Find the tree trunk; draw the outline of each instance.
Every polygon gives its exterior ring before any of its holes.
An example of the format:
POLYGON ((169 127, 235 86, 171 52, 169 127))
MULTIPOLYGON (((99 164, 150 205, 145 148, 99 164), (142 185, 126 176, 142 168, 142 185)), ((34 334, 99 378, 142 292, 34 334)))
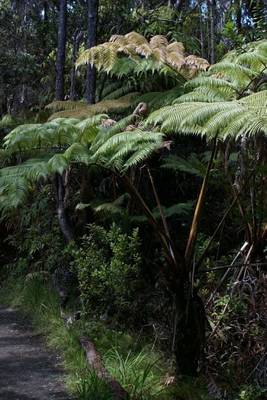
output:
POLYGON ((74 238, 73 231, 69 222, 66 210, 65 204, 65 200, 66 194, 64 178, 65 178, 65 174, 64 172, 62 176, 61 174, 57 173, 55 179, 56 183, 57 201, 57 212, 59 225, 65 239, 67 243, 71 242, 74 238))
MULTIPOLYGON (((87 0, 88 10, 88 32, 87 47, 88 49, 96 45, 97 34, 98 12, 99 0, 87 0)), ((95 103, 96 79, 96 71, 94 67, 89 64, 87 68, 86 90, 85 95, 87 103, 91 104, 95 103)))
POLYGON ((236 14, 236 22, 237 30, 239 34, 242 32, 242 9, 241 2, 240 0, 236 0, 235 2, 236 14))
POLYGON ((203 303, 200 297, 195 293, 191 293, 189 281, 184 287, 177 290, 176 297, 176 311, 174 327, 174 348, 177 370, 177 375, 193 376, 191 377, 197 376, 198 372, 200 358, 203 353, 205 342, 206 316, 203 303))
POLYGON ((64 100, 64 70, 65 66, 66 46, 66 30, 67 8, 67 0, 60 0, 59 16, 58 25, 58 44, 56 64, 56 90, 55 96, 56 100, 64 100))
POLYGON ((210 63, 213 64, 215 63, 215 44, 216 40, 215 35, 215 26, 216 6, 216 0, 209 0, 209 4, 210 24, 210 63))
POLYGON ((204 26, 201 7, 199 5, 199 14, 200 30, 200 36, 201 52, 201 57, 204 58, 205 58, 205 51, 204 36, 204 32, 203 30, 204 26))
POLYGON ((43 18, 44 22, 48 22, 48 2, 46 1, 44 1, 43 6, 43 18))
POLYGON ((75 64, 76 62, 77 56, 79 49, 80 43, 82 39, 83 34, 77 30, 76 31, 74 34, 73 41, 72 64, 72 67, 70 79, 70 100, 75 100, 77 96, 76 91, 76 68, 75 64))

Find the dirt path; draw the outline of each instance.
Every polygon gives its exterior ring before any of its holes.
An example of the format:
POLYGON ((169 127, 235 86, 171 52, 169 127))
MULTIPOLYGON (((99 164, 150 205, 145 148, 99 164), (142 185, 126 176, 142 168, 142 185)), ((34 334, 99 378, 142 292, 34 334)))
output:
POLYGON ((16 311, 0 306, 0 400, 70 400, 70 397, 66 394, 62 383, 63 373, 59 366, 60 359, 47 350, 44 346, 42 339, 34 334, 16 311))

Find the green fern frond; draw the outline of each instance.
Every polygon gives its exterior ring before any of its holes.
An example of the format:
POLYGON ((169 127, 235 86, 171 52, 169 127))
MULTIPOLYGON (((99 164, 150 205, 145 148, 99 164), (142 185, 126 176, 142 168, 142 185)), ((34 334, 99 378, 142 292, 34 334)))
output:
POLYGON ((193 102, 191 101, 202 102, 206 102, 210 103, 220 101, 231 100, 236 98, 236 94, 232 89, 227 86, 217 87, 213 87, 206 85, 208 86, 202 86, 198 87, 194 90, 181 96, 176 99, 175 99, 174 103, 193 102))
POLYGON ((201 177, 205 177, 207 162, 207 154, 200 156, 192 152, 187 159, 174 155, 170 155, 164 158, 161 167, 162 168, 174 171, 175 172, 183 172, 201 177))
POLYGON ((153 132, 149 131, 147 132, 139 129, 135 129, 137 130, 127 132, 123 132, 117 133, 106 140, 104 144, 97 148, 98 143, 94 144, 93 151, 95 150, 95 157, 101 154, 104 154, 111 151, 115 148, 122 143, 124 143, 130 146, 138 141, 152 142, 159 139, 161 140, 163 138, 163 134, 158 132, 153 132))
POLYGON ((91 161, 90 152, 88 151, 88 147, 82 144, 78 143, 74 143, 63 153, 64 157, 69 163, 73 162, 74 163, 79 163, 88 165, 91 161))
MULTIPOLYGON (((168 218, 174 217, 180 219, 186 217, 191 213, 193 206, 193 202, 189 201, 185 203, 183 203, 175 204, 175 205, 168 207, 162 206, 162 210, 165 217, 168 218)), ((147 219, 146 217, 142 215, 137 215, 139 216, 134 216, 131 218, 134 222, 139 223, 144 223, 148 220, 147 219)), ((161 219, 161 215, 158 209, 156 208, 151 211, 153 215, 156 220, 160 220, 161 219)))
POLYGON ((248 82, 252 79, 257 75, 257 72, 243 65, 241 65, 237 63, 231 63, 226 61, 222 61, 218 63, 211 66, 209 72, 213 74, 222 74, 222 76, 227 76, 228 78, 230 77, 238 82, 242 82, 246 81, 248 82))
POLYGON ((9 184, 3 185, 1 177, 0 178, 0 211, 2 220, 8 217, 11 211, 17 209, 20 205, 24 203, 28 197, 29 191, 29 186, 28 181, 24 178, 20 178, 15 181, 17 182, 9 182, 9 184))
POLYGON ((205 136, 208 138, 218 136, 224 139, 230 136, 237 138, 241 135, 254 135, 258 133, 266 133, 267 129, 267 110, 266 112, 267 90, 262 92, 248 96, 239 101, 230 101, 210 103, 204 103, 198 102, 177 104, 163 108, 151 114, 147 120, 146 125, 160 125, 163 132, 174 132, 182 134, 193 134, 205 136))
POLYGON ((211 66, 208 71, 189 81, 186 85, 187 90, 194 89, 177 100, 177 102, 193 101, 204 102, 210 102, 228 100, 232 100, 250 94, 253 89, 253 83, 264 74, 266 74, 267 60, 266 41, 252 43, 241 52, 236 50, 228 53, 220 62, 211 66))
POLYGON ((137 92, 138 89, 137 86, 136 82, 130 82, 123 84, 123 86, 118 87, 118 88, 107 95, 102 97, 102 100, 115 100, 122 97, 123 96, 133 92, 137 92))
POLYGON ((136 104, 143 102, 147 104, 148 104, 149 108, 151 111, 157 109, 166 105, 170 105, 171 104, 181 96, 184 92, 184 91, 183 87, 179 86, 175 86, 175 87, 169 90, 161 92, 149 92, 144 94, 137 98, 136 104))
POLYGON ((19 124, 19 123, 12 115, 8 114, 5 114, 0 120, 0 127, 1 129, 8 128, 13 128, 19 124))
MULTIPOLYGON (((151 71, 152 73, 161 72, 162 68, 168 66, 173 69, 178 73, 186 77, 195 75, 199 71, 207 70, 209 66, 208 61, 195 56, 185 56, 183 44, 177 42, 169 44, 167 38, 161 35, 153 36, 149 43, 145 37, 136 32, 132 32, 124 36, 120 35, 112 36, 109 42, 101 44, 83 52, 77 61, 77 67, 86 64, 90 64, 95 66, 99 70, 114 74, 120 77, 133 73, 139 75, 151 71)), ((168 71, 165 68, 165 73, 168 71)))
POLYGON ((197 88, 201 86, 207 86, 216 88, 227 87, 231 88, 234 92, 238 89, 233 82, 221 78, 217 78, 214 76, 206 76, 202 75, 198 77, 197 77, 186 83, 186 88, 192 89, 197 88))
POLYGON ((162 147, 162 144, 164 135, 159 132, 148 132, 138 129, 128 132, 122 132, 116 133, 110 136, 104 141, 103 140, 102 135, 91 148, 92 154, 92 160, 97 163, 104 164, 108 167, 123 171, 142 162, 156 150, 162 147))
POLYGON ((36 182, 42 178, 47 179, 49 172, 47 164, 47 160, 41 159, 30 159, 18 165, 6 167, 0 170, 0 177, 3 184, 8 183, 11 181, 14 183, 18 179, 24 178, 29 181, 36 182))
POLYGON ((48 162, 48 169, 51 175, 57 172, 57 173, 62 174, 67 168, 69 164, 68 160, 67 159, 64 155, 65 154, 55 154, 48 162))
POLYGON ((160 140, 155 140, 155 142, 149 143, 142 143, 137 146, 134 150, 133 154, 123 163, 123 171, 126 171, 130 168, 135 167, 140 164, 144 162, 144 160, 147 160, 155 151, 159 150, 162 146, 162 141, 160 140))
POLYGON ((14 152, 20 152, 34 149, 39 150, 46 148, 56 147, 60 148, 63 146, 69 145, 73 142, 74 138, 78 133, 78 129, 76 125, 79 121, 75 119, 54 119, 56 120, 42 124, 22 125, 16 128, 7 135, 4 139, 4 146, 7 150, 11 150, 14 152))
POLYGON ((119 214, 120 215, 124 213, 125 211, 123 207, 123 203, 129 198, 128 194, 124 194, 115 199, 114 201, 110 202, 97 201, 85 204, 83 203, 79 203, 76 207, 76 209, 81 210, 88 207, 92 208, 95 213, 103 214, 108 216, 113 215, 119 214))
POLYGON ((103 100, 104 99, 118 89, 122 88, 120 87, 125 83, 122 81, 120 81, 116 79, 116 80, 111 82, 107 82, 104 86, 102 90, 102 98, 99 100, 103 100))

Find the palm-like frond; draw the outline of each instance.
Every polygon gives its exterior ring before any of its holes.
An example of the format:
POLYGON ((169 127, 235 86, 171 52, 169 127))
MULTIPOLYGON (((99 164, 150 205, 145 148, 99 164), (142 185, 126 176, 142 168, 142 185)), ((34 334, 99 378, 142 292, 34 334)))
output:
POLYGON ((88 207, 92 208, 95 213, 100 213, 100 214, 109 216, 118 214, 121 215, 126 212, 125 208, 123 208, 123 203, 130 197, 127 193, 120 196, 113 201, 105 202, 99 200, 89 203, 85 204, 83 203, 79 203, 75 208, 81 210, 88 207))
POLYGON ((167 169, 176 172, 183 172, 201 177, 205 176, 207 165, 207 154, 200 156, 192 152, 187 159, 174 155, 169 155, 163 159, 163 164, 162 162, 161 168, 167 169))
POLYGON ((71 163, 96 164, 118 171, 122 173, 127 169, 141 162, 162 146, 163 134, 156 132, 145 132, 139 129, 129 132, 123 132, 126 127, 136 116, 131 115, 110 128, 102 128, 102 121, 106 119, 107 115, 100 114, 81 121, 73 118, 66 119, 60 118, 43 124, 23 125, 15 129, 4 138, 4 147, 9 154, 20 152, 24 158, 27 153, 44 154, 43 158, 27 160, 18 165, 2 168, 0 172, 1 191, 0 196, 0 208, 4 212, 12 207, 16 207, 27 198, 28 191, 34 183, 42 179, 46 179, 56 173, 62 174, 68 168, 71 163), (11 195, 12 201, 8 200, 11 195))
POLYGON ((184 88, 179 85, 169 90, 163 91, 153 92, 149 92, 142 95, 137 98, 136 105, 140 102, 144 102, 144 103, 148 104, 149 110, 152 111, 161 107, 172 104, 176 99, 184 93, 184 88))
POLYGON ((206 60, 192 55, 186 57, 183 44, 178 42, 169 43, 166 37, 159 35, 152 37, 149 41, 143 36, 135 32, 132 32, 124 36, 120 35, 112 36, 109 42, 104 43, 87 50, 80 56, 77 62, 77 66, 88 64, 94 65, 99 70, 114 74, 120 77, 127 75, 146 73, 149 71, 163 73, 168 72, 165 67, 169 67, 169 73, 173 70, 187 79, 208 68, 209 64, 206 60))
POLYGON ((150 156, 155 150, 159 149, 162 145, 164 135, 159 132, 144 131, 140 129, 128 132, 121 132, 110 135, 104 142, 101 135, 91 148, 93 154, 92 159, 95 163, 105 164, 106 167, 123 171, 142 162, 150 156))
POLYGON ((27 180, 23 177, 17 178, 15 182, 11 180, 7 183, 3 183, 2 177, 0 177, 0 209, 1 217, 3 218, 7 217, 10 210, 15 209, 26 200, 29 192, 29 184, 27 180))
POLYGON ((22 125, 16 128, 7 135, 4 139, 4 147, 15 152, 18 151, 25 151, 35 149, 37 150, 43 148, 60 147, 71 144, 78 132, 76 125, 79 121, 75 119, 56 119, 56 120, 43 124, 22 125))
POLYGON ((108 116, 104 114, 101 114, 81 121, 79 119, 69 118, 60 118, 41 124, 22 125, 16 128, 7 135, 4 139, 4 148, 10 152, 23 152, 33 150, 37 152, 46 149, 53 149, 59 152, 75 142, 84 143, 82 144, 90 143, 93 141, 98 132, 98 127, 108 116))
POLYGON ((0 171, 0 211, 3 218, 8 214, 10 210, 15 209, 27 199, 30 190, 33 186, 34 182, 36 182, 41 179, 46 179, 49 174, 48 168, 47 161, 42 159, 34 159, 28 160, 26 162, 19 165, 3 168, 0 171))
POLYGON ((211 66, 208 71, 191 80, 186 84, 186 88, 192 91, 176 100, 180 102, 190 101, 205 101, 210 102, 236 99, 252 93, 255 88, 255 84, 260 77, 266 75, 267 71, 267 41, 264 40, 251 43, 242 50, 235 50, 230 52, 219 62, 211 66))
POLYGON ((218 102, 212 103, 192 102, 177 104, 163 108, 151 114, 146 123, 148 125, 160 125, 163 132, 201 135, 210 138, 217 136, 224 140, 227 137, 237 138, 241 135, 254 135, 258 133, 267 133, 267 91, 263 91, 246 97, 241 100, 218 102))
MULTIPOLYGON (((193 206, 193 202, 189 201, 185 203, 180 203, 173 205, 169 207, 162 206, 162 210, 165 217, 168 218, 175 217, 179 219, 183 218, 188 216, 192 210, 193 206)), ((131 217, 132 220, 139 223, 142 222, 146 222, 147 218, 143 215, 137 215, 139 216, 135 216, 131 217)), ((161 215, 158 209, 159 208, 156 208, 152 210, 152 214, 156 221, 161 219, 161 215)))

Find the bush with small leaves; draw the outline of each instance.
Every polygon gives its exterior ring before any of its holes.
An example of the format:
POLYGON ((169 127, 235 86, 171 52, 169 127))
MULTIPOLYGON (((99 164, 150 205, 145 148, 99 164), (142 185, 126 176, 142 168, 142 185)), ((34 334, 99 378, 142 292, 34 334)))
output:
POLYGON ((119 320, 130 320, 134 314, 137 305, 136 298, 136 294, 140 285, 140 271, 141 267, 140 244, 138 230, 133 230, 132 234, 126 234, 117 226, 114 223, 109 230, 96 225, 90 225, 88 234, 83 237, 81 247, 73 252, 74 257, 73 266, 77 273, 79 283, 80 295, 84 313, 107 319, 111 316, 115 316, 119 320))

